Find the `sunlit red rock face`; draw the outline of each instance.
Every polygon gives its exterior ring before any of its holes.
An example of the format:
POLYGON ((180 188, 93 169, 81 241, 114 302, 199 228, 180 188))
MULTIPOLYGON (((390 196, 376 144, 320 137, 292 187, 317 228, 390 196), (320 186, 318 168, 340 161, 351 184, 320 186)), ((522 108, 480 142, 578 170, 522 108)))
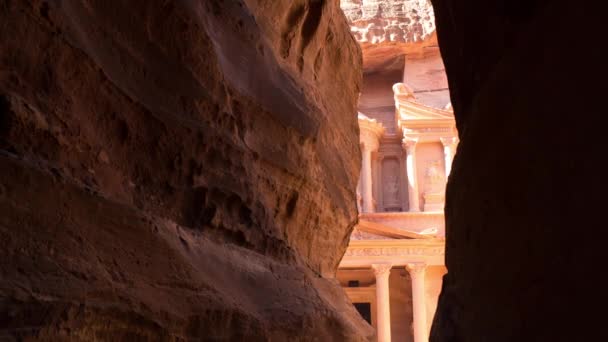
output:
POLYGON ((434 32, 435 28, 433 9, 430 3, 426 0, 342 0, 341 5, 348 19, 353 25, 353 32, 357 40, 363 43, 379 43, 383 42, 404 43, 410 43, 425 40, 434 32))
POLYGON ((94 1, 11 1, 0 4, 0 284, 0 337, 84 340, 320 340, 366 340, 373 335, 350 304, 332 276, 345 249, 356 216, 355 187, 360 166, 356 106, 360 83, 361 55, 336 1, 278 1, 274 0, 178 1, 145 0, 118 2, 94 1))
POLYGON ((436 46, 435 25, 433 8, 428 0, 341 0, 341 6, 351 26, 351 30, 354 36, 360 44, 363 51, 365 72, 386 72, 391 69, 403 68, 403 55, 408 54, 423 54, 425 47, 436 46))
POLYGON ((608 304, 604 289, 607 285, 606 270, 606 207, 607 181, 604 167, 607 161, 605 132, 606 122, 606 80, 608 76, 605 50, 597 47, 605 38, 605 13, 597 2, 575 5, 570 1, 467 1, 433 0, 437 21, 438 36, 450 84, 453 105, 460 134, 460 142, 448 184, 446 209, 447 233, 446 263, 448 270, 433 327, 432 341, 608 341, 604 311, 608 304), (583 31, 561 23, 581 23, 583 31))

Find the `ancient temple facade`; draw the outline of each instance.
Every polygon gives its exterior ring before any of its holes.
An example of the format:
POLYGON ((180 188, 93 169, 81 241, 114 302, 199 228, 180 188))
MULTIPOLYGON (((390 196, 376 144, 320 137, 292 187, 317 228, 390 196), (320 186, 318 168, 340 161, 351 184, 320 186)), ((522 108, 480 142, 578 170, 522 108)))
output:
POLYGON ((445 269, 444 262, 445 228, 443 212, 446 182, 458 142, 458 138, 442 61, 437 47, 430 44, 416 53, 399 56, 386 68, 378 68, 365 74, 359 109, 360 143, 362 158, 361 174, 357 192, 360 215, 337 275, 347 294, 359 312, 377 331, 378 342, 403 341, 427 342, 445 269))

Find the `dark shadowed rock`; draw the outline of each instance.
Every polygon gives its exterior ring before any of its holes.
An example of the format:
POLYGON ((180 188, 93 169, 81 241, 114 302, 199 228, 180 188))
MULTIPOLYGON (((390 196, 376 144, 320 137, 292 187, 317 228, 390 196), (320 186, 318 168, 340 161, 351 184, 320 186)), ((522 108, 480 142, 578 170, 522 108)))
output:
POLYGON ((466 1, 434 0, 438 37, 445 64, 460 137, 460 142, 448 184, 446 210, 447 227, 446 263, 448 270, 433 328, 431 341, 602 341, 608 338, 601 313, 608 303, 603 291, 607 284, 605 274, 607 230, 605 220, 606 177, 603 168, 608 160, 604 130, 607 121, 605 103, 607 69, 603 50, 595 47, 605 37, 604 14, 598 3, 574 4, 570 1, 466 1))

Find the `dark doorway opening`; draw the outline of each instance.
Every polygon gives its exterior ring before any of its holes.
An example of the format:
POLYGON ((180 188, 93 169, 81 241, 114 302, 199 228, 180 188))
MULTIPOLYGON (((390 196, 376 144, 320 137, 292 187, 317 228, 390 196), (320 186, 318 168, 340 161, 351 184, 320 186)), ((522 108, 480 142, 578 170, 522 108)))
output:
POLYGON ((355 307, 364 320, 365 320, 370 324, 372 324, 371 317, 371 304, 369 303, 353 303, 355 307))

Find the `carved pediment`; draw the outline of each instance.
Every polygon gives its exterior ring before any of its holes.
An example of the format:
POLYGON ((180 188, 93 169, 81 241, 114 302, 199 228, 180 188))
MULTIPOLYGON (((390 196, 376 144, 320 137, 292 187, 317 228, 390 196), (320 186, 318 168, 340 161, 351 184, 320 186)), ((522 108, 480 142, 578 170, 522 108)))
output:
POLYGON ((450 106, 442 109, 428 106, 417 102, 412 89, 403 83, 398 83, 393 86, 395 104, 397 111, 397 120, 400 127, 407 128, 414 126, 418 128, 425 127, 429 128, 434 127, 444 127, 454 125, 454 116, 450 106))
POLYGON ((350 237, 355 240, 362 240, 397 239, 430 239, 434 237, 431 235, 426 235, 413 232, 402 229, 399 229, 387 226, 380 223, 364 220, 361 219, 350 237))
POLYGON ((454 116, 452 111, 435 108, 424 105, 413 101, 405 100, 398 100, 396 104, 398 111, 400 120, 454 120, 454 116))
POLYGON ((366 231, 355 228, 352 233, 351 236, 351 240, 380 240, 393 239, 392 237, 388 237, 384 235, 371 233, 366 231))

